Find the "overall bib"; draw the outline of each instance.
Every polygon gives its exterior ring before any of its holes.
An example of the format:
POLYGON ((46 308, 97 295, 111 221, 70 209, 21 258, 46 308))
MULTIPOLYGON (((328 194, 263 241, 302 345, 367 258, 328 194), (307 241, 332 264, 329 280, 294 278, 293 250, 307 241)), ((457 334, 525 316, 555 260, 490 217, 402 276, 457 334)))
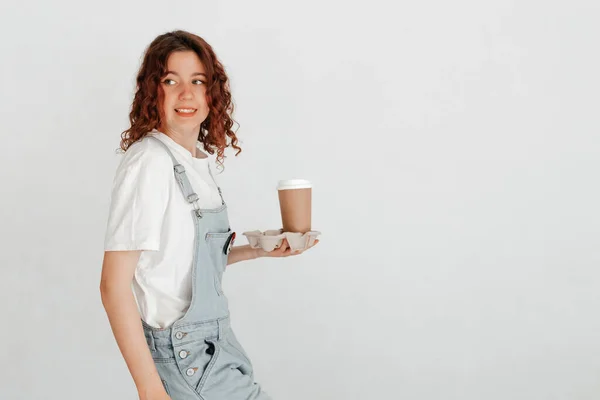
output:
POLYGON ((168 147, 157 138, 148 137, 158 142, 166 149, 174 163, 175 177, 185 198, 194 208, 191 212, 195 228, 195 243, 191 277, 192 285, 192 297, 190 306, 185 315, 168 328, 161 329, 152 327, 142 321, 145 336, 158 372, 167 392, 173 400, 267 400, 271 399, 254 380, 253 368, 250 360, 235 336, 230 326, 228 302, 221 288, 222 277, 227 263, 229 241, 232 234, 229 223, 226 206, 219 187, 222 205, 215 209, 200 209, 197 202, 198 196, 193 190, 184 168, 175 158, 168 147))

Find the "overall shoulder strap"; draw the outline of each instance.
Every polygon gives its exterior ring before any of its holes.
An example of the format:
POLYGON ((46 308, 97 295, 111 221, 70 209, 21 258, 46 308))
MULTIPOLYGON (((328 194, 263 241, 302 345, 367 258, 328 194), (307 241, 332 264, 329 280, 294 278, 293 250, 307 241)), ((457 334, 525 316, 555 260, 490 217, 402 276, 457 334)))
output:
POLYGON ((159 139, 155 137, 148 135, 147 137, 160 143, 167 152, 171 158, 174 166, 174 172, 175 178, 181 190, 183 195, 187 202, 193 204, 196 215, 200 217, 202 216, 198 205, 198 195, 194 191, 188 178, 183 165, 179 163, 172 153, 168 146, 159 139))

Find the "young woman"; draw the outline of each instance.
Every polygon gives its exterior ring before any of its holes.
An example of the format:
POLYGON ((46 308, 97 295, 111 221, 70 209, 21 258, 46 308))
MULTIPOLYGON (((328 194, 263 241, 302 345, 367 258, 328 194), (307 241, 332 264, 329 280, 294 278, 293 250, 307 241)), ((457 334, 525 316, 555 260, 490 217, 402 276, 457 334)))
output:
POLYGON ((287 241, 278 249, 268 253, 248 246, 232 246, 235 235, 230 226, 223 194, 213 177, 207 154, 217 153, 217 163, 222 166, 224 149, 229 146, 241 153, 235 133, 231 130, 233 106, 227 77, 211 46, 198 36, 184 31, 175 31, 158 36, 147 49, 137 77, 137 88, 130 115, 130 128, 123 132, 121 143, 124 155, 115 175, 106 233, 101 283, 102 300, 116 340, 135 383, 141 400, 207 400, 266 399, 270 398, 255 381, 251 361, 231 330, 227 299, 221 288, 222 275, 227 265, 260 257, 285 257, 302 253, 292 253, 287 241))

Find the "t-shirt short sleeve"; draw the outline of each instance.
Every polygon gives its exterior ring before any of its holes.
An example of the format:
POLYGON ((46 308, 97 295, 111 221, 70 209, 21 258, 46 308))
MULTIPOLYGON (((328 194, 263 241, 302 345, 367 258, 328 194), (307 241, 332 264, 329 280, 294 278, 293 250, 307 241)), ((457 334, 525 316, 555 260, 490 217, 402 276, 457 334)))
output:
POLYGON ((104 251, 142 250, 159 251, 161 244, 161 234, 162 226, 169 199, 169 190, 170 179, 173 179, 173 164, 165 150, 157 147, 149 140, 133 143, 125 153, 115 173, 112 190, 104 246, 104 251))

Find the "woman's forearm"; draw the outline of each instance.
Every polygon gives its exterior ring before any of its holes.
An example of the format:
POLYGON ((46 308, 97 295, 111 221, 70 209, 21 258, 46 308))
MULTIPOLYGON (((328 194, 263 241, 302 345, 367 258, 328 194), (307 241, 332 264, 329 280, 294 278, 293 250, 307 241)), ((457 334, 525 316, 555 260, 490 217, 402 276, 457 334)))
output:
POLYGON ((137 388, 140 399, 148 398, 151 394, 155 395, 165 390, 155 366, 144 335, 139 312, 131 288, 123 286, 124 287, 105 288, 101 291, 103 304, 107 314, 114 336, 137 388))
POLYGON ((251 245, 244 245, 242 246, 233 246, 229 254, 227 261, 227 265, 233 264, 237 262, 259 258, 260 256, 259 249, 254 249, 249 246, 251 245))

